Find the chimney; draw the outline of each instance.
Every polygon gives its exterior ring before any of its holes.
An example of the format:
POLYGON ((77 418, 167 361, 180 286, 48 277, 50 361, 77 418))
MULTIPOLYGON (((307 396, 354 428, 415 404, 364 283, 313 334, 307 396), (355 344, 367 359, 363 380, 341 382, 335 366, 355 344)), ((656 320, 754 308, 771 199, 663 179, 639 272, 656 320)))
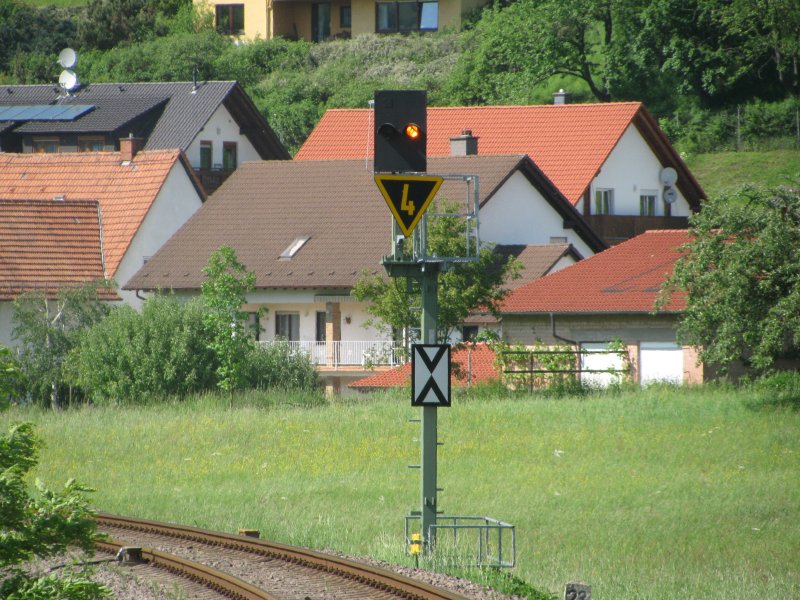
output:
POLYGON ((141 138, 134 137, 132 133, 130 133, 128 138, 120 138, 120 149, 122 162, 131 162, 139 151, 142 149, 143 141, 141 138))
POLYGON ((554 105, 561 105, 568 104, 569 100, 569 94, 564 89, 560 89, 559 91, 553 94, 554 99, 553 102, 554 105))
POLYGON ((478 154, 478 138, 472 135, 472 130, 462 130, 461 135, 452 137, 450 139, 451 156, 472 156, 478 154))

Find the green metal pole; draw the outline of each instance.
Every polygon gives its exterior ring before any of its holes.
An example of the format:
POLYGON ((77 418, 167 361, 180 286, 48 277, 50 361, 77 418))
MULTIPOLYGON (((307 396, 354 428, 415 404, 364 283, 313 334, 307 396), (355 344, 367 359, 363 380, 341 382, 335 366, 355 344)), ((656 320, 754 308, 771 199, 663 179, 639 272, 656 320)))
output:
MULTIPOLYGON (((435 534, 429 527, 436 524, 437 506, 437 406, 422 406, 421 429, 422 478, 421 487, 421 529, 423 550, 429 551, 433 548, 435 534)), ((437 344, 436 333, 438 321, 438 263, 426 263, 420 275, 421 287, 422 319, 421 317, 422 342, 426 344, 437 344)))

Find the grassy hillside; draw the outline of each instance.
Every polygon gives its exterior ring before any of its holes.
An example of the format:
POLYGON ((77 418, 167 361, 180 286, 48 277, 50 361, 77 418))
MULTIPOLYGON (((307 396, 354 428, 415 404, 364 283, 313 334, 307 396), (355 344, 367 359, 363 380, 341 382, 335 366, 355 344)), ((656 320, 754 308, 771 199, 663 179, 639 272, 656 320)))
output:
POLYGON ((746 184, 759 185, 770 187, 789 184, 800 185, 800 149, 784 149, 779 150, 756 152, 725 152, 694 155, 688 158, 687 162, 694 175, 700 182, 709 198, 734 189, 746 184))
MULTIPOLYGON (((539 589, 559 596, 566 581, 587 580, 598 598, 705 599, 800 598, 800 414, 796 404, 780 407, 769 395, 715 387, 704 389, 658 389, 577 399, 456 400, 452 408, 439 410, 441 507, 450 514, 491 516, 517 526, 518 575, 539 589)), ((418 414, 405 396, 303 407, 227 408, 228 400, 136 409, 84 409, 55 414, 14 410, 0 415, 0 423, 32 418, 47 445, 35 475, 54 485, 72 475, 96 488, 95 501, 101 509, 232 531, 242 527, 261 529, 263 536, 277 540, 409 563, 403 547, 403 515, 418 507, 419 472, 406 467, 418 462, 418 426, 407 421, 418 414)))

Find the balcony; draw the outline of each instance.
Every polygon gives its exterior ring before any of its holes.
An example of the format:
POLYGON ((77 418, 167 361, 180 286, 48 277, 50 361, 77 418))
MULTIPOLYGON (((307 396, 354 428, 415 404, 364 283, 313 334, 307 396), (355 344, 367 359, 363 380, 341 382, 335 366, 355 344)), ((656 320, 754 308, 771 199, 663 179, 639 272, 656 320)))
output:
POLYGON ((210 195, 223 184, 222 183, 235 171, 218 168, 209 169, 195 168, 194 171, 196 175, 202 184, 207 194, 210 195))
POLYGON ((339 369, 349 369, 361 370, 376 367, 394 367, 404 363, 408 354, 405 348, 400 344, 388 341, 333 341, 329 342, 305 341, 260 341, 260 345, 266 348, 273 344, 288 344, 293 351, 306 353, 310 358, 312 363, 320 367, 339 369))
POLYGON ((658 229, 688 229, 688 217, 656 216, 601 215, 591 215, 583 217, 592 229, 609 244, 613 245, 636 236, 649 230, 658 229))

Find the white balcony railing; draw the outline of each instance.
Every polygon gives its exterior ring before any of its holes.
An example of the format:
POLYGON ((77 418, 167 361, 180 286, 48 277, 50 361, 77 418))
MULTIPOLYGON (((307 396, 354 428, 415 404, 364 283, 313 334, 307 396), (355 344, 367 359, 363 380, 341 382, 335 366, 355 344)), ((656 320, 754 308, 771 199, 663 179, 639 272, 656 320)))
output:
POLYGON ((288 344, 292 350, 307 353, 315 365, 336 367, 347 366, 369 367, 374 366, 395 366, 403 364, 406 353, 403 346, 394 342, 386 341, 333 341, 329 342, 305 341, 260 341, 260 346, 267 347, 274 343, 288 344))

